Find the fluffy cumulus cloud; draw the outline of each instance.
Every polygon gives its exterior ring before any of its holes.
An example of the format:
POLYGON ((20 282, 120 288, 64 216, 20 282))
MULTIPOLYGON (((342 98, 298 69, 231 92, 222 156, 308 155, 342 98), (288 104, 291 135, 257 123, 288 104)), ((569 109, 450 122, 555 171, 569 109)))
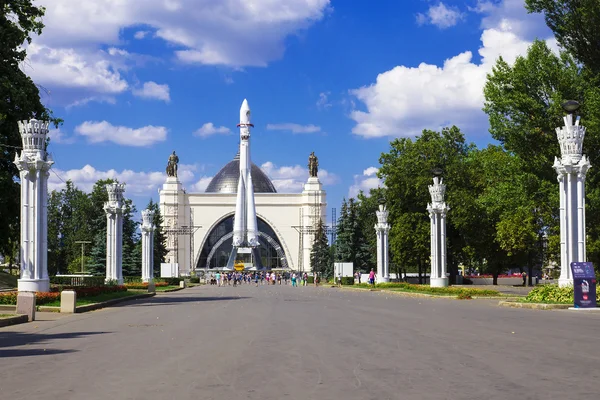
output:
POLYGON ((420 133, 424 128, 435 129, 454 124, 469 132, 484 133, 487 120, 481 109, 484 101, 483 89, 487 75, 500 55, 509 63, 513 63, 517 56, 525 53, 533 38, 531 35, 539 36, 542 31, 543 21, 535 16, 527 15, 521 0, 505 0, 501 3, 480 3, 475 11, 485 13, 482 23, 481 47, 477 50, 482 60, 475 62, 471 51, 466 51, 448 59, 440 66, 423 63, 415 67, 397 66, 378 75, 375 83, 349 91, 352 95, 362 103, 362 109, 355 108, 349 116, 356 122, 352 133, 365 137, 400 136, 413 136, 420 133))
POLYGON ((456 25, 460 20, 464 18, 464 14, 459 11, 456 7, 451 7, 447 6, 442 2, 435 5, 431 5, 426 13, 418 13, 416 17, 418 25, 430 24, 442 29, 448 28, 456 25))
MULTIPOLYGON (((113 169, 107 170, 99 170, 88 164, 79 169, 63 170, 53 168, 49 180, 49 190, 61 190, 65 185, 66 181, 71 180, 80 189, 87 192, 91 191, 95 183, 101 179, 114 179, 126 184, 126 196, 146 196, 154 195, 166 179, 166 174, 163 172, 152 171, 148 172, 128 170, 117 171, 113 169)), ((181 181, 185 184, 191 184, 199 167, 195 165, 180 164, 178 170, 178 175, 181 181)))
MULTIPOLYGON (((301 192, 304 184, 307 180, 309 175, 308 169, 299 165, 289 166, 278 166, 269 161, 262 164, 260 167, 269 177, 272 181, 278 192, 290 193, 301 192)), ((318 174, 320 181, 325 185, 332 185, 339 182, 339 177, 334 174, 320 168, 318 174)))
POLYGON ((150 125, 139 128, 131 128, 123 126, 114 126, 106 121, 97 122, 93 121, 86 121, 74 129, 78 135, 86 137, 90 143, 112 142, 120 145, 142 147, 149 146, 155 143, 165 141, 167 136, 167 128, 160 126, 154 126, 150 125))
POLYGON ((321 128, 312 124, 306 125, 302 125, 294 123, 280 123, 278 124, 267 124, 267 130, 289 131, 295 134, 308 133, 316 133, 321 131, 321 128))
POLYGON ((124 54, 110 54, 102 49, 123 43, 123 33, 128 28, 144 26, 144 30, 138 30, 132 36, 137 39, 147 39, 166 42, 170 47, 174 57, 181 62, 235 67, 254 66, 264 66, 282 56, 285 46, 285 39, 321 19, 330 8, 330 0, 257 0, 250 2, 243 0, 145 0, 142 7, 135 1, 97 0, 47 0, 43 3, 46 8, 44 33, 29 48, 29 59, 22 68, 38 83, 57 93, 67 88, 78 88, 77 97, 72 93, 66 97, 73 101, 92 97, 100 93, 121 93, 130 87, 115 58, 123 58, 124 54))
POLYGON ((149 99, 154 99, 161 100, 166 102, 170 102, 170 90, 168 84, 158 84, 152 81, 144 83, 140 88, 133 89, 132 93, 136 96, 149 99))
POLYGON ((356 197, 361 190, 368 196, 370 189, 381 187, 383 186, 383 182, 377 177, 378 168, 374 167, 370 167, 365 169, 362 174, 358 175, 354 175, 354 184, 350 186, 349 190, 348 197, 356 197))
POLYGON ((216 127, 212 122, 208 122, 203 125, 192 134, 198 137, 205 138, 214 135, 228 135, 232 133, 230 128, 224 126, 216 127))

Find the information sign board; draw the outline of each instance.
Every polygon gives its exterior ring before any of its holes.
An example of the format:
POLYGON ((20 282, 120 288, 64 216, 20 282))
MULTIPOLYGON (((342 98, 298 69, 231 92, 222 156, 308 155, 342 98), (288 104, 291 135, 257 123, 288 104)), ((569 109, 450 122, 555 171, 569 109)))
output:
POLYGON ((574 306, 577 308, 593 308, 597 307, 596 300, 596 280, 593 263, 589 262, 571 262, 571 268, 573 277, 574 293, 574 306))

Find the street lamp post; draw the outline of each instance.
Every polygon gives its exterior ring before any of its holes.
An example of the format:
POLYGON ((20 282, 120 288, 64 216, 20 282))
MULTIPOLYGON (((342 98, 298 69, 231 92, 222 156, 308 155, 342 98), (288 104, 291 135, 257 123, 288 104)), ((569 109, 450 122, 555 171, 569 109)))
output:
POLYGON ((84 272, 84 254, 85 244, 90 244, 93 242, 87 241, 77 241, 74 243, 79 244, 81 244, 82 245, 81 250, 81 273, 83 276, 84 272))

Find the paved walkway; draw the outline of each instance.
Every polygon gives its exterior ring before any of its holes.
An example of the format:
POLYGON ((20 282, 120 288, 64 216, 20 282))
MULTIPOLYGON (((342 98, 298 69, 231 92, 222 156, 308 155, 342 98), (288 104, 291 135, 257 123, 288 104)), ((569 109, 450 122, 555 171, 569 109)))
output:
POLYGON ((445 299, 408 298, 377 292, 362 292, 327 288, 251 287, 198 287, 130 302, 118 307, 0 329, 0 399, 102 399, 106 400, 137 399, 220 399, 224 400, 247 399, 420 399, 545 399, 598 399, 600 351, 594 340, 600 328, 600 316, 564 311, 544 311, 500 308, 487 300, 462 301, 445 299))

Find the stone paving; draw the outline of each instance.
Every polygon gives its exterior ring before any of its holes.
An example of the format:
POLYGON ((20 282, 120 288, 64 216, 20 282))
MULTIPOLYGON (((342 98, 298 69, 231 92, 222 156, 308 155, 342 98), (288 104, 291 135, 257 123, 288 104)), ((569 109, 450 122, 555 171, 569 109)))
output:
POLYGON ((499 308, 496 301, 425 298, 407 298, 382 292, 355 291, 327 288, 276 286, 211 287, 203 286, 124 303, 120 306, 77 315, 55 315, 45 320, 0 329, 0 399, 170 399, 174 400, 197 399, 486 399, 598 399, 600 353, 595 338, 600 328, 600 314, 582 314, 566 311, 545 311, 499 308))

